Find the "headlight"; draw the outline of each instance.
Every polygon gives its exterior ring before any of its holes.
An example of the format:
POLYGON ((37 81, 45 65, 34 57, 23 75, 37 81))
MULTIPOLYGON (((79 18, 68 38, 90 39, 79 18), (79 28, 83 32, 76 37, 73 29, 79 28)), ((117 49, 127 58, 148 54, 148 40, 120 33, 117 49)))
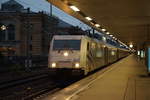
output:
POLYGON ((64 52, 63 54, 66 58, 69 54, 68 52, 64 52))
POLYGON ((79 63, 75 63, 75 68, 79 68, 80 66, 80 64, 79 63))
POLYGON ((55 68, 56 67, 56 63, 54 62, 51 64, 52 68, 55 68))

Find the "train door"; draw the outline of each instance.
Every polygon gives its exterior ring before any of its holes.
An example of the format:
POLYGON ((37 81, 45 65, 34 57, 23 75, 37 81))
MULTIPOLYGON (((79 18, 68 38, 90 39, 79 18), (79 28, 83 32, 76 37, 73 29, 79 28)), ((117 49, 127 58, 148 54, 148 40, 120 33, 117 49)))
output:
POLYGON ((117 61, 117 55, 118 57, 117 53, 117 49, 112 50, 114 51, 114 55, 112 54, 114 56, 114 60, 112 61, 117 61))
POLYGON ((106 66, 107 63, 108 65, 108 48, 106 46, 104 49, 104 58, 105 62, 104 60, 106 66))
POLYGON ((84 75, 88 75, 87 74, 89 71, 89 67, 91 66, 91 62, 90 57, 91 59, 90 54, 90 45, 89 41, 87 41, 87 45, 86 52, 87 50, 86 55, 86 66, 84 70, 84 75))
POLYGON ((119 58, 119 49, 117 49, 117 54, 116 55, 118 61, 119 58))

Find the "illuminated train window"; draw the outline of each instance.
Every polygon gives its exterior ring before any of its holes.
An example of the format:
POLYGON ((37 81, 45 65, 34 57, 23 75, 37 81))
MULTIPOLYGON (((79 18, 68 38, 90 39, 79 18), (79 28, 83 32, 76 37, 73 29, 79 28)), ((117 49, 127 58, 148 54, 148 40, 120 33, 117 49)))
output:
POLYGON ((113 56, 115 55, 115 51, 113 49, 111 52, 112 57, 113 56))

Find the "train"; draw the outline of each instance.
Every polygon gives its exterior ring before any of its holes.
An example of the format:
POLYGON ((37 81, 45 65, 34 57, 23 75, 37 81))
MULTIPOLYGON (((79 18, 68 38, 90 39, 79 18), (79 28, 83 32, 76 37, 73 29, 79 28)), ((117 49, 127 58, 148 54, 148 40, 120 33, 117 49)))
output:
POLYGON ((48 68, 50 68, 51 73, 56 74, 61 73, 65 74, 78 75, 86 75, 91 72, 104 66, 114 62, 123 57, 128 56, 130 51, 127 49, 120 48, 112 45, 108 43, 101 40, 95 39, 97 38, 92 38, 88 36, 84 35, 54 35, 52 40, 50 44, 50 46, 48 58, 48 68))

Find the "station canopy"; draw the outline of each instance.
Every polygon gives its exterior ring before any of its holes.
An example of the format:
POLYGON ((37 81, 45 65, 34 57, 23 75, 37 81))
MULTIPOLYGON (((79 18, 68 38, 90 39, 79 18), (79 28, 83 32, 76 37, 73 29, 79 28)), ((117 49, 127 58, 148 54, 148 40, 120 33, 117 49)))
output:
POLYGON ((86 22, 85 18, 82 16, 84 15, 88 16, 94 20, 95 22, 99 24, 114 36, 123 42, 128 45, 133 44, 133 45, 135 49, 140 48, 142 48, 150 39, 150 14, 149 7, 150 9, 149 3, 150 5, 150 0, 47 0, 56 6, 63 10, 67 13, 81 20, 86 22), (68 6, 70 5, 74 5, 79 8, 82 13, 79 14, 79 13, 71 11, 68 6))

